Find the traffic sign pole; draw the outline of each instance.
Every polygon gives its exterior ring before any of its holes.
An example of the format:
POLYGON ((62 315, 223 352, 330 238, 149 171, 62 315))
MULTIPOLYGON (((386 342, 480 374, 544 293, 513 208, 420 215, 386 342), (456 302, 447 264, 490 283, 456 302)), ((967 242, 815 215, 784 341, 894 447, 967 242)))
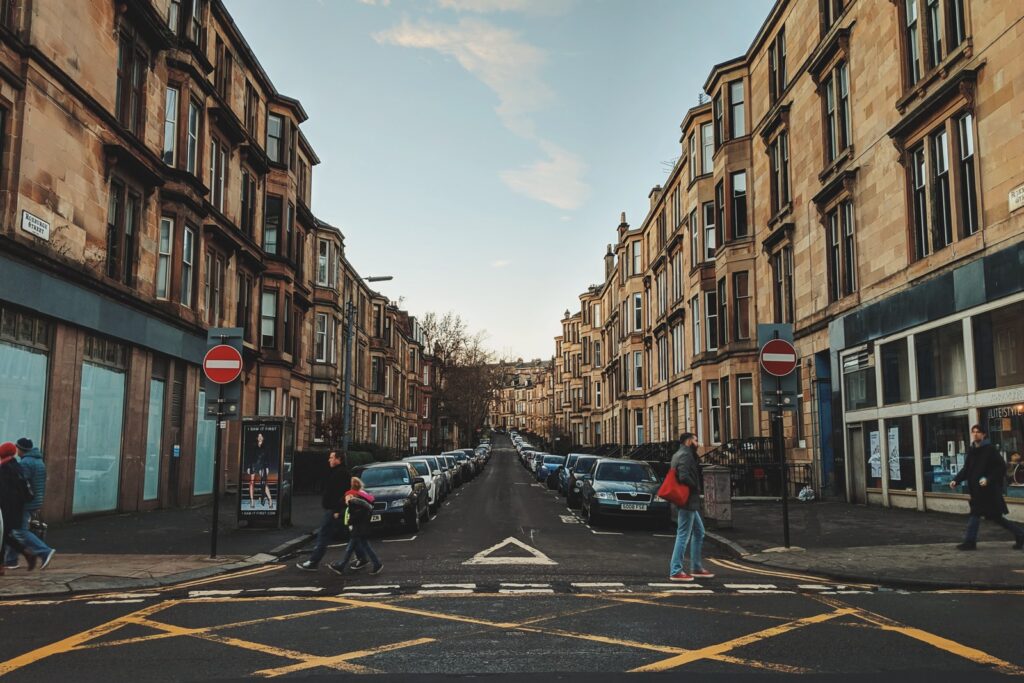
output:
MULTIPOLYGON (((762 370, 762 384, 774 378, 775 394, 769 406, 772 445, 780 470, 783 533, 784 547, 790 548, 790 529, 788 503, 788 475, 785 450, 783 412, 788 402, 783 387, 783 380, 793 374, 798 364, 798 355, 790 340, 781 338, 779 326, 773 325, 759 331, 759 342, 761 346, 758 360, 762 370), (761 338, 771 336, 762 343, 761 338)), ((792 339, 792 327, 788 326, 783 330, 788 338, 792 339)))
MULTIPOLYGON (((240 350, 229 344, 229 340, 234 340, 240 345, 243 330, 239 328, 221 329, 208 331, 208 342, 211 346, 204 357, 203 370, 207 379, 217 387, 217 393, 214 412, 215 422, 214 475, 213 480, 213 506, 211 518, 211 559, 216 558, 219 532, 219 517, 222 458, 223 418, 231 411, 237 412, 234 406, 225 411, 224 387, 237 382, 241 374, 243 365, 240 350)), ((206 416, 196 416, 200 420, 206 416)), ((207 406, 207 413, 211 412, 207 406)))

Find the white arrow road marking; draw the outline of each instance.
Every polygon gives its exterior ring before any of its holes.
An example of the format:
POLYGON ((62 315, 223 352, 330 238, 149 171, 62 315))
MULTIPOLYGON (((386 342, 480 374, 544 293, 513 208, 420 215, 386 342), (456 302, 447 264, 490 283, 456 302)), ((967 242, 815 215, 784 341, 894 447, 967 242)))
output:
POLYGON ((522 542, 513 537, 509 537, 504 540, 478 553, 462 564, 467 565, 556 565, 557 563, 539 550, 522 542), (492 557, 491 554, 508 546, 515 546, 528 553, 530 557, 492 557))

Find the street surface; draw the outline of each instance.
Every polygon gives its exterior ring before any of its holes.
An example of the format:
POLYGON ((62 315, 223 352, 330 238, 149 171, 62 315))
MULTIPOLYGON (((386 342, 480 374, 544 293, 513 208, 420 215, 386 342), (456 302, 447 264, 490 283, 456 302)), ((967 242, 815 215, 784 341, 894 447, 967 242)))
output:
POLYGON ((355 674, 585 672, 606 674, 677 671, 690 674, 933 672, 971 677, 992 673, 1024 675, 1024 649, 1016 623, 1024 592, 911 592, 866 585, 842 585, 822 578, 751 567, 735 561, 710 539, 705 546, 706 565, 717 577, 692 584, 670 584, 667 579, 673 529, 617 525, 591 529, 556 493, 532 482, 505 438, 499 436, 485 472, 456 491, 419 534, 373 539, 385 567, 378 577, 356 572, 342 579, 325 568, 343 549, 333 548, 317 573, 301 573, 290 561, 148 592, 85 594, 65 598, 13 601, 0 604, 0 676, 13 681, 63 680, 73 671, 75 681, 141 680, 168 681, 355 674))

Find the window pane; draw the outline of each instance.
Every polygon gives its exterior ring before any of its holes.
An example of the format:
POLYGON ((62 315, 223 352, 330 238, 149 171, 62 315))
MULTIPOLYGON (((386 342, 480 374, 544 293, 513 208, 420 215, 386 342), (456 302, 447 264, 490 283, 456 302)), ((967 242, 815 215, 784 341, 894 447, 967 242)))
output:
POLYGON ((144 467, 144 483, 143 500, 156 500, 159 495, 159 487, 164 398, 164 382, 153 378, 150 383, 150 392, 148 408, 147 429, 147 442, 144 467))
MULTIPOLYGON (((922 416, 920 420, 921 432, 923 480, 922 484, 924 492, 949 492, 948 484, 956 474, 962 468, 970 438, 968 416, 966 412, 949 412, 922 416)), ((965 486, 961 490, 965 492, 965 486)))
POLYGON ((82 363, 82 373, 74 488, 72 513, 77 514, 117 510, 118 502, 125 381, 124 373, 89 363, 82 363))
POLYGON ((972 321, 973 326, 977 385, 978 390, 1009 387, 1024 384, 1024 301, 976 316, 972 321))
POLYGON ((889 405, 908 402, 910 398, 909 357, 907 339, 900 340, 883 345, 881 349, 881 354, 883 389, 883 405, 889 405))
POLYGON ((844 358, 843 367, 845 391, 845 404, 847 410, 856 410, 876 407, 876 391, 874 367, 870 364, 870 360, 866 353, 844 358))
POLYGON ((958 321, 942 327, 924 332, 915 336, 915 346, 918 376, 919 398, 923 400, 942 396, 963 395, 966 391, 966 368, 963 343, 962 324, 958 321))
MULTIPOLYGON (((44 417, 48 359, 46 354, 22 346, 0 342, 0 432, 7 438, 28 437, 38 444, 42 442, 43 421, 44 417)), ((6 320, 15 320, 15 315, 8 309, 4 314, 6 320)))
POLYGON ((214 454, 216 434, 216 421, 205 419, 206 411, 206 392, 200 389, 198 402, 195 457, 194 468, 193 493, 197 495, 211 494, 213 490, 214 460, 214 454))
POLYGON ((1024 438, 1024 405, 1016 404, 985 409, 981 411, 981 420, 987 425, 989 438, 1007 464, 1006 485, 1005 496, 1011 498, 1024 499, 1024 438))

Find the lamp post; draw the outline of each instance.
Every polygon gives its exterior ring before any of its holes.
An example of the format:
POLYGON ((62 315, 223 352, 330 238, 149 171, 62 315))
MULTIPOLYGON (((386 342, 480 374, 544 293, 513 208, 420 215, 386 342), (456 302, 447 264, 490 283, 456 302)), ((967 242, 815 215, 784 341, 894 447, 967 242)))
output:
MULTIPOLYGON (((352 348, 355 331, 356 305, 350 297, 346 305, 346 337, 344 383, 343 425, 342 448, 343 457, 347 459, 348 451, 351 438, 351 430, 352 408, 351 404, 352 358, 352 348)), ((361 278, 367 282, 391 281, 393 276, 368 276, 361 278)))

